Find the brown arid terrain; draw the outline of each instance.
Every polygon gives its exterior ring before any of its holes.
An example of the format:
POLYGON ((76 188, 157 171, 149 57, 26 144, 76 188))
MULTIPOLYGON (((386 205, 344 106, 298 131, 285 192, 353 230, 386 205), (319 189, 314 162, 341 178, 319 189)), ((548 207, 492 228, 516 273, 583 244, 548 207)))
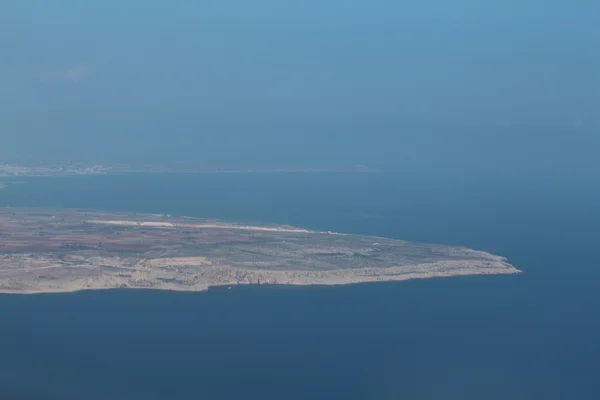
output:
POLYGON ((409 242, 377 237, 312 231, 288 226, 250 225, 195 218, 129 213, 100 212, 84 210, 0 208, 0 293, 23 293, 64 292, 93 289, 136 288, 194 291, 205 290, 211 286, 245 284, 332 285, 466 275, 520 273, 505 258, 484 252, 456 247, 409 242))

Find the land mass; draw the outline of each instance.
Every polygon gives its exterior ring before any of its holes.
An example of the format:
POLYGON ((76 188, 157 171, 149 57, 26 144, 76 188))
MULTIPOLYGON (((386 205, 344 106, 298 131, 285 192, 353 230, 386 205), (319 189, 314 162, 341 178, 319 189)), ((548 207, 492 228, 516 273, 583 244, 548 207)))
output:
POLYGON ((503 257, 466 248, 410 242, 378 237, 312 231, 289 226, 230 223, 215 220, 152 214, 122 213, 64 209, 29 209, 6 207, 0 209, 0 293, 21 293, 66 292, 91 289, 136 288, 196 291, 205 290, 212 286, 244 284, 331 285, 466 275, 497 274, 514 274, 520 272, 503 257))
POLYGON ((78 175, 100 175, 134 173, 251 173, 256 172, 260 173, 269 172, 304 173, 335 172, 377 172, 372 168, 364 165, 348 166, 342 166, 334 168, 318 167, 305 168, 297 167, 249 166, 242 167, 230 166, 212 166, 208 165, 197 167, 166 167, 146 165, 139 166, 131 165, 82 165, 75 163, 66 164, 30 165, 0 164, 0 177, 6 178, 23 177, 58 177, 78 175))

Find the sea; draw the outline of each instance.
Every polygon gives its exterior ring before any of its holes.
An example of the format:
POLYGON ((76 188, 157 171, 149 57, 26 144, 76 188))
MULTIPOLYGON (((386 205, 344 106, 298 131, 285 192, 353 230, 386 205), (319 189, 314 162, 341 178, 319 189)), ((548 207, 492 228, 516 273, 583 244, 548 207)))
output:
POLYGON ((0 193, 0 206, 65 207, 172 214, 240 221, 288 224, 311 229, 381 236, 407 240, 464 246, 501 255, 523 272, 517 275, 460 277, 342 286, 237 286, 194 293, 135 290, 114 290, 38 295, 0 295, 0 399, 217 399, 278 399, 534 400, 600 399, 600 186, 592 175, 551 173, 489 175, 451 171, 408 172, 384 173, 143 173, 96 176, 13 178, 0 193))

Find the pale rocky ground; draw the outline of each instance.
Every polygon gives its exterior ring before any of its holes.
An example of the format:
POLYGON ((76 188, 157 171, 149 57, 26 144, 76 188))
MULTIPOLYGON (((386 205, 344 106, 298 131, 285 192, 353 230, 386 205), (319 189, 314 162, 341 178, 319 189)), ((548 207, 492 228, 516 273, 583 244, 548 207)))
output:
POLYGON ((333 285, 467 275, 515 274, 520 272, 502 257, 479 251, 456 247, 417 243, 375 237, 318 232, 289 227, 259 227, 210 221, 137 215, 135 219, 126 219, 127 215, 111 215, 75 213, 61 215, 60 223, 54 223, 55 216, 22 213, 17 215, 0 213, 0 223, 4 220, 26 232, 16 233, 0 229, 0 272, 0 292, 21 293, 66 292, 91 289, 136 288, 196 291, 206 290, 209 286, 248 284, 333 285), (31 250, 30 240, 41 240, 45 248, 31 250), (146 246, 140 251, 123 251, 123 243, 133 246, 146 246), (47 248, 59 240, 60 246, 47 248))

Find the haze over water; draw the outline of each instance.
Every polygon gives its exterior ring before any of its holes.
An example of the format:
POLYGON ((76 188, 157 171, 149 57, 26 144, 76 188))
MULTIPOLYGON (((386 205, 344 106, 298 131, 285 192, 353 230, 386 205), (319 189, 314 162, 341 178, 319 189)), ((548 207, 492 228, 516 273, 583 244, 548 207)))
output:
POLYGON ((600 276, 595 250, 600 213, 595 204, 600 197, 598 187, 585 180, 562 179, 546 174, 492 181, 452 174, 297 174, 159 174, 58 178, 26 178, 27 184, 9 185, 0 192, 0 204, 17 206, 78 207, 172 214, 288 224, 313 229, 387 236, 396 238, 466 246, 502 255, 525 273, 514 276, 468 277, 335 287, 245 287, 221 288, 202 293, 112 291, 26 296, 0 295, 0 397, 11 399, 162 399, 166 398, 251 399, 347 398, 352 399, 596 399, 600 395, 599 370, 600 350, 599 291, 600 276))

